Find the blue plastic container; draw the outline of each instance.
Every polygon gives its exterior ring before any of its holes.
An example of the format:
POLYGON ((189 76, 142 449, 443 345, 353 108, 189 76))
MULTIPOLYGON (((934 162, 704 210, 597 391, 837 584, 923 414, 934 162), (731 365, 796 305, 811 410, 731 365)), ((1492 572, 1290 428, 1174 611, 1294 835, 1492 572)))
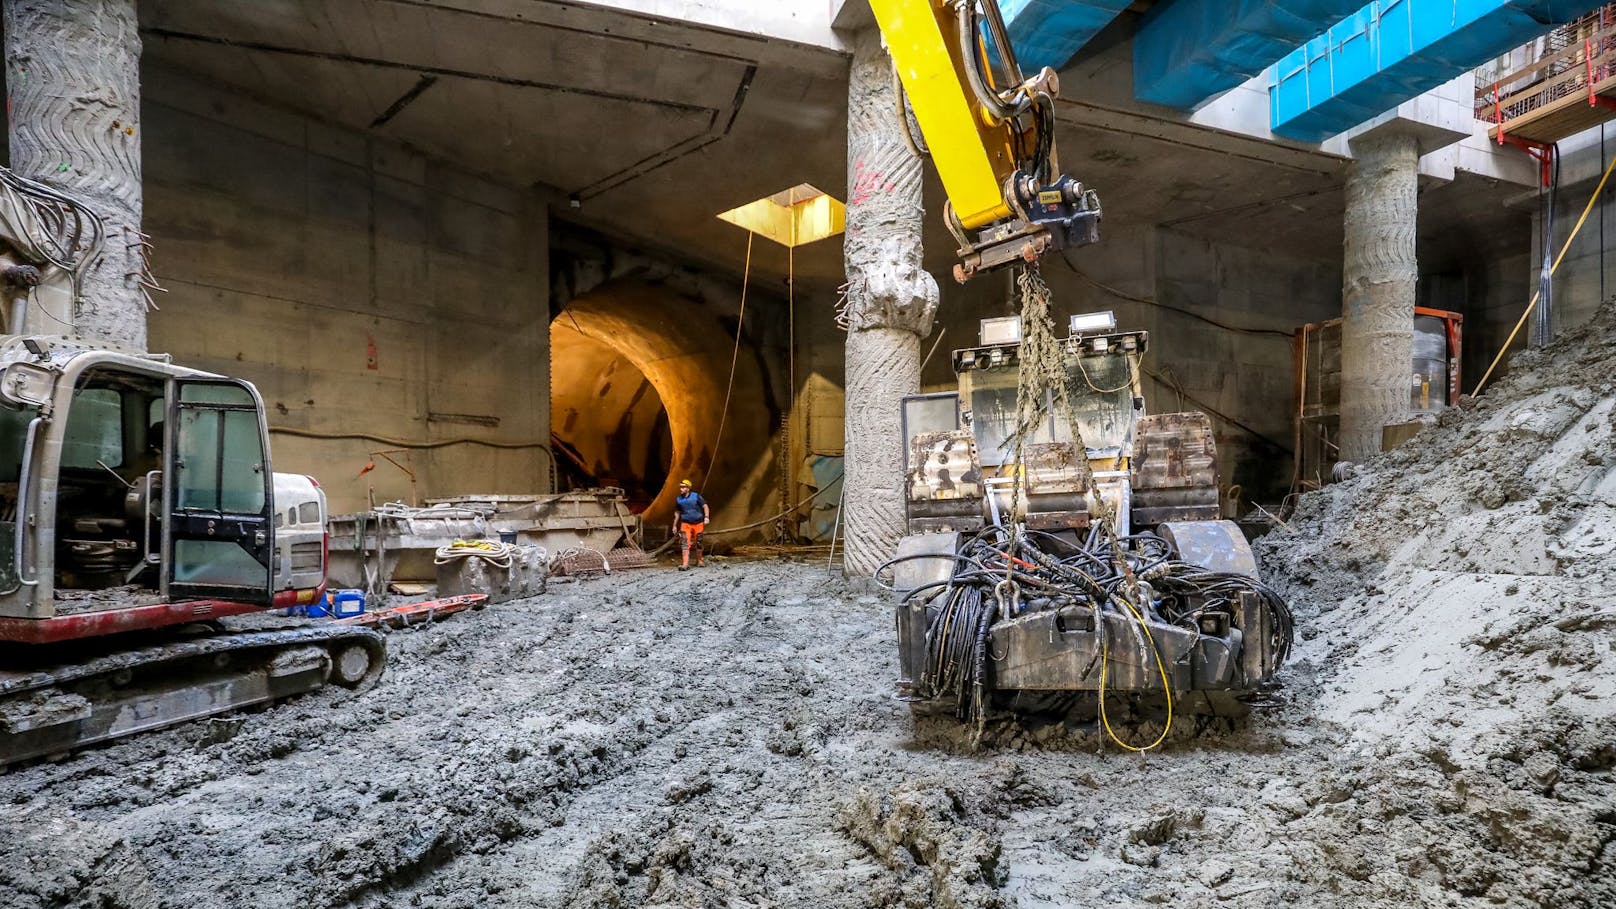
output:
POLYGON ((365 591, 357 589, 343 589, 335 592, 332 598, 332 608, 334 615, 338 618, 347 618, 363 614, 365 610, 365 591))
POLYGON ((328 591, 325 597, 307 605, 302 613, 304 615, 311 618, 321 618, 328 617, 332 614, 331 595, 328 591))

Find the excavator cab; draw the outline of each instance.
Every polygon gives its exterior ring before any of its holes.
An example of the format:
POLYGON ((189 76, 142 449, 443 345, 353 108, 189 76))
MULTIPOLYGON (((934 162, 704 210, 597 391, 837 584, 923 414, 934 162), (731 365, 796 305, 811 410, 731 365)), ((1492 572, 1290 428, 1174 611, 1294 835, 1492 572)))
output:
POLYGON ((356 689, 375 683, 385 662, 385 644, 374 630, 336 623, 234 631, 217 619, 316 601, 325 587, 324 496, 307 477, 279 477, 271 471, 263 406, 255 388, 243 381, 178 367, 159 357, 89 347, 67 339, 11 336, 0 341, 0 766, 314 690, 331 681, 356 689), (277 553, 277 529, 284 531, 288 546, 277 553))
POLYGON ((0 640, 50 641, 167 624, 180 620, 270 608, 274 600, 275 500, 263 408, 255 389, 243 381, 178 368, 158 358, 85 348, 43 338, 9 339, 0 358, 0 517, 0 640))

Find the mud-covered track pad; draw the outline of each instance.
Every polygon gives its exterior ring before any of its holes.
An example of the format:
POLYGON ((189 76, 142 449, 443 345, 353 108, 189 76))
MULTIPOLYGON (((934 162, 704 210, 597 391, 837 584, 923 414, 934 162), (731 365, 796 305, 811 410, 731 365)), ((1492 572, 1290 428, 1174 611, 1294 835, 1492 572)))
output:
POLYGON ((0 765, 52 754, 311 691, 325 685, 339 659, 347 667, 351 688, 367 688, 380 676, 385 660, 385 641, 375 630, 326 625, 293 629, 217 636, 115 653, 57 666, 0 671, 0 765))

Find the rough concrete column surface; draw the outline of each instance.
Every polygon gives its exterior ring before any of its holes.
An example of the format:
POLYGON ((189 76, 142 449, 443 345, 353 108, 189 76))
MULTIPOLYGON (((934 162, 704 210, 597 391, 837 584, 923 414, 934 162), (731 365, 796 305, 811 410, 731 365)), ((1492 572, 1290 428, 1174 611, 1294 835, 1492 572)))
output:
POLYGON ((844 483, 845 571, 851 575, 867 575, 892 555, 904 529, 900 398, 920 389, 919 343, 930 331, 938 300, 938 285, 922 266, 922 162, 908 152, 895 111, 890 61, 874 29, 858 36, 849 81, 848 157, 849 181, 844 257, 847 277, 844 483))
MULTIPOLYGON (((142 209, 139 58, 141 46, 134 0, 3 0, 11 166, 20 175, 40 181, 83 200, 104 219, 104 254, 84 277, 83 296, 71 326, 79 336, 143 350, 146 344, 146 301, 137 279, 144 271, 139 249, 142 209)), ((70 327, 30 316, 30 328, 53 333, 70 333, 70 327)))
POLYGON ((1340 458, 1349 461, 1362 460, 1380 451, 1382 426, 1409 420, 1411 397, 1413 311, 1416 303, 1417 147, 1415 137, 1395 134, 1353 144, 1354 159, 1346 181, 1343 310, 1340 458))

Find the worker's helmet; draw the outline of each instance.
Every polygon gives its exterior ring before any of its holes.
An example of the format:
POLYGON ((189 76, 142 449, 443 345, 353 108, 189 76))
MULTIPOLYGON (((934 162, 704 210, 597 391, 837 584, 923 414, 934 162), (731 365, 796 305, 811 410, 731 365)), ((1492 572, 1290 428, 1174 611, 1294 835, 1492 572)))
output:
POLYGON ((692 482, 688 479, 682 479, 679 485, 682 488, 688 488, 692 487, 692 482))

